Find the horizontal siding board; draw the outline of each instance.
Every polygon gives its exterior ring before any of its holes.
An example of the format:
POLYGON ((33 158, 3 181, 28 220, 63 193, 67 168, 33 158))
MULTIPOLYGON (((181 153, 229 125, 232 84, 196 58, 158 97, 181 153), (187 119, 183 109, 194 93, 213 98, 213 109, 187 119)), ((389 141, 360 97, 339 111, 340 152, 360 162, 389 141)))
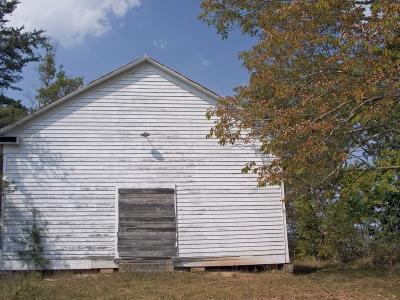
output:
MULTIPOLYGON (((58 235, 63 236, 67 234, 74 234, 78 239, 82 233, 83 236, 92 235, 94 236, 99 235, 105 235, 109 236, 108 241, 115 241, 115 228, 114 224, 100 224, 96 225, 92 224, 84 225, 76 225, 53 224, 49 225, 43 224, 37 224, 40 226, 42 239, 45 243, 48 237, 56 236, 58 235), (111 233, 114 237, 109 237, 111 233)), ((21 234, 26 236, 28 230, 32 228, 32 224, 25 224, 17 223, 15 224, 6 224, 7 228, 4 230, 5 236, 4 238, 8 238, 6 235, 10 235, 10 237, 21 235, 21 234)), ((90 245, 90 243, 87 244, 90 245)))
POLYGON ((277 243, 277 244, 281 245, 284 240, 284 236, 276 236, 276 237, 264 235, 257 235, 255 234, 251 235, 250 233, 240 235, 236 233, 234 235, 228 236, 223 235, 213 236, 180 236, 180 242, 179 240, 180 245, 198 245, 221 244, 230 244, 230 245, 238 243, 255 243, 255 239, 259 242, 265 242, 271 244, 277 243))
MULTIPOLYGON (((53 209, 66 208, 85 209, 90 208, 94 209, 99 208, 107 208, 109 211, 114 210, 115 204, 108 201, 107 202, 93 201, 89 203, 83 200, 79 202, 75 201, 68 201, 62 200, 55 202, 52 198, 51 201, 47 201, 43 200, 39 201, 30 200, 26 200, 16 201, 14 199, 12 204, 8 203, 3 207, 9 208, 28 209, 32 210, 33 208, 40 209, 46 208, 53 209)), ((81 196, 84 197, 84 195, 81 196)))
MULTIPOLYGON (((107 157, 109 161, 119 161, 123 159, 128 162, 131 161, 138 161, 137 158, 141 158, 141 156, 126 156, 125 154, 115 153, 112 157, 106 156, 102 153, 80 154, 75 154, 63 153, 62 156, 44 152, 39 155, 30 153, 30 154, 22 156, 21 155, 17 155, 18 153, 16 149, 7 148, 11 150, 7 154, 8 157, 18 160, 22 157, 26 160, 31 161, 41 161, 45 160, 47 161, 54 162, 73 161, 81 159, 86 161, 101 160, 102 157, 106 158, 107 157)), ((214 157, 197 155, 187 156, 186 159, 188 160, 182 160, 182 156, 178 154, 177 152, 175 156, 171 156, 169 161, 203 162, 230 162, 235 163, 238 165, 243 165, 243 159, 248 160, 251 155, 250 152, 246 157, 242 155, 237 155, 234 153, 227 153, 222 156, 218 158, 214 157)), ((252 161, 261 162, 261 159, 256 157, 252 157, 252 161)), ((157 161, 151 160, 153 162, 157 161)))
POLYGON ((246 224, 242 225, 242 224, 231 225, 221 224, 221 226, 180 226, 178 229, 179 234, 184 233, 195 233, 200 232, 204 233, 211 232, 221 234, 228 231, 241 231, 245 227, 251 230, 264 230, 266 235, 275 233, 278 234, 283 234, 282 229, 277 226, 273 227, 263 224, 246 224))
POLYGON ((184 245, 186 249, 194 249, 198 250, 202 249, 221 248, 232 248, 233 243, 237 249, 242 247, 246 248, 257 247, 257 248, 262 247, 265 249, 277 247, 278 249, 282 249, 282 240, 277 240, 273 241, 260 239, 256 242, 254 240, 255 237, 253 237, 253 240, 245 239, 218 240, 204 240, 204 242, 198 241, 181 241, 179 245, 184 245))
POLYGON ((249 250, 239 249, 233 250, 233 247, 231 251, 223 250, 222 249, 218 251, 214 249, 214 250, 196 251, 180 251, 180 258, 201 258, 220 257, 243 256, 251 256, 274 255, 284 255, 285 250, 266 250, 262 249, 258 250, 254 249, 249 250))
MULTIPOLYGON (((104 165, 99 165, 100 157, 92 157, 68 156, 57 159, 57 157, 49 161, 48 170, 57 170, 60 165, 67 167, 74 167, 74 169, 83 169, 92 168, 96 171, 96 168, 109 169, 114 169, 121 166, 122 161, 126 162, 126 168, 144 169, 143 165, 143 161, 131 160, 124 158, 114 157, 109 160, 104 162, 104 165)), ((189 166, 196 167, 196 170, 208 170, 212 169, 219 170, 227 170, 242 171, 243 163, 240 159, 233 157, 231 159, 222 157, 219 161, 211 158, 207 160, 207 159, 199 157, 200 158, 194 158, 190 160, 172 160, 166 161, 162 167, 158 161, 144 161, 148 163, 148 170, 151 170, 155 168, 164 168, 169 167, 173 170, 179 170, 179 167, 184 166, 189 166)), ((35 168, 42 171, 43 167, 39 160, 47 157, 42 155, 31 159, 32 160, 23 160, 17 157, 14 162, 9 162, 8 166, 11 168, 24 166, 28 170, 35 168)), ((11 170, 14 172, 18 170, 11 170)))
MULTIPOLYGON (((67 257, 70 257, 75 256, 75 258, 81 258, 95 256, 108 256, 113 255, 113 251, 111 249, 109 250, 99 250, 95 248, 88 248, 88 250, 80 251, 74 251, 70 249, 60 250, 53 250, 43 251, 43 253, 42 257, 46 259, 52 257, 52 258, 67 259, 67 257)), ((3 254, 3 259, 14 259, 19 258, 21 257, 17 251, 11 252, 4 251, 3 254)), ((26 256, 25 256, 28 260, 30 258, 26 256)))
POLYGON ((283 246, 282 248, 282 243, 276 243, 274 244, 269 242, 265 243, 261 242, 255 243, 241 243, 235 244, 235 247, 232 247, 232 244, 207 244, 207 243, 200 245, 186 245, 184 250, 180 253, 200 252, 204 252, 211 251, 218 252, 222 251, 226 252, 231 251, 240 251, 238 250, 247 251, 252 251, 250 250, 259 251, 276 251, 283 254, 285 250, 283 246))
MULTIPOLYGON (((103 178, 105 173, 109 176, 116 176, 121 175, 121 169, 118 174, 118 170, 108 170, 107 171, 105 167, 103 170, 93 170, 89 171, 73 170, 69 173, 68 177, 79 177, 86 176, 88 177, 103 178)), ((212 178, 218 178, 224 176, 236 177, 241 178, 246 178, 246 177, 254 179, 257 177, 253 175, 243 175, 240 171, 240 169, 236 169, 236 171, 224 170, 215 170, 212 178)), ((26 174, 20 174, 27 177, 44 176, 48 176, 49 173, 51 173, 55 176, 62 177, 66 177, 65 173, 63 173, 59 170, 48 170, 38 170, 36 174, 35 171, 27 171, 26 174)), ((205 170, 199 170, 195 173, 185 170, 187 171, 181 172, 181 176, 187 175, 193 178, 198 178, 209 177, 210 175, 209 171, 205 170)), ((179 172, 179 169, 171 170, 168 174, 168 170, 164 169, 157 170, 148 169, 146 175, 147 177, 154 176, 158 174, 167 176, 172 177, 170 173, 174 171, 179 172)), ((147 170, 143 168, 139 168, 137 169, 131 169, 131 173, 137 176, 147 170)), ((12 175, 16 177, 21 173, 18 172, 10 173, 15 175, 12 175)), ((127 175, 122 177, 129 177, 127 175)))
MULTIPOLYGON (((193 185, 202 186, 216 186, 215 189, 219 187, 224 188, 224 187, 233 189, 236 182, 236 189, 238 189, 238 183, 243 183, 244 186, 249 188, 254 187, 254 178, 246 178, 243 176, 228 176, 222 179, 215 175, 206 176, 184 175, 177 174, 175 177, 172 174, 169 176, 158 177, 160 183, 168 183, 175 178, 177 180, 182 180, 186 179, 186 183, 193 183, 193 185)), ((27 183, 44 182, 40 180, 45 178, 48 183, 59 183, 61 178, 65 184, 65 182, 77 184, 83 180, 88 183, 97 183, 100 181, 106 181, 107 178, 112 178, 116 183, 131 180, 131 178, 127 175, 121 175, 121 176, 110 174, 106 177, 100 173, 98 176, 70 175, 66 174, 65 176, 51 176, 54 174, 48 173, 46 179, 45 174, 38 176, 28 176, 24 177, 22 173, 12 177, 20 183, 27 183)), ((154 176, 143 174, 142 178, 135 179, 134 183, 147 183, 157 179, 156 173, 154 176)), ((204 190, 203 194, 212 193, 216 193, 212 191, 204 190)), ((229 193, 229 190, 222 190, 221 193, 229 193)), ((190 190, 185 193, 192 193, 190 190)))
MULTIPOLYGON (((101 138, 92 136, 94 137, 71 136, 62 139, 54 137, 28 137, 20 139, 20 144, 32 142, 36 142, 45 143, 44 147, 55 146, 72 146, 76 145, 80 146, 84 145, 101 146, 127 146, 126 142, 115 136, 109 136, 101 138), (107 140, 107 145, 103 144, 105 139, 107 140)), ((209 147, 215 146, 216 141, 213 139, 206 139, 199 141, 193 138, 192 139, 186 138, 186 139, 177 137, 175 138, 169 138, 161 137, 157 139, 157 146, 165 146, 176 147, 178 146, 191 148, 194 147, 209 147)), ((225 152, 230 150, 234 151, 237 149, 252 149, 247 145, 232 147, 234 146, 218 146, 217 149, 221 148, 225 152)), ((136 140, 134 141, 130 141, 129 146, 148 146, 148 141, 144 140, 136 140)))
MULTIPOLYGON (((95 150, 99 153, 108 153, 108 151, 117 150, 119 154, 132 153, 133 150, 137 155, 144 154, 148 154, 150 150, 162 152, 163 155, 192 155, 187 157, 193 157, 193 155, 198 155, 200 157, 209 151, 208 147, 190 147, 170 146, 171 147, 147 144, 144 150, 142 145, 134 146, 136 145, 114 146, 107 145, 99 146, 82 145, 78 146, 64 146, 66 147, 48 145, 38 146, 34 149, 28 149, 24 150, 19 148, 15 149, 16 153, 23 154, 29 154, 33 155, 36 154, 40 157, 48 155, 56 156, 58 150, 63 150, 63 154, 77 154, 75 153, 87 154, 94 153, 87 150, 95 150), (150 148, 149 150, 149 146, 153 146, 150 148), (77 152, 78 149, 81 152, 77 152)), ((239 149, 227 151, 219 147, 215 149, 215 154, 220 153, 222 157, 230 158, 241 157, 245 155, 249 156, 249 151, 245 149, 239 149)), ((145 130, 139 130, 138 135, 142 134, 145 130)))
MULTIPOLYGON (((71 172, 76 173, 88 174, 92 174, 101 171, 109 173, 107 174, 118 173, 122 168, 115 165, 101 166, 92 168, 92 164, 86 164, 84 165, 71 168, 71 172), (86 169, 90 168, 90 170, 86 169)), ((247 176, 241 173, 241 167, 233 165, 223 166, 219 166, 214 168, 211 166, 204 166, 197 168, 199 166, 193 165, 193 167, 196 167, 196 173, 199 174, 210 172, 210 168, 214 169, 215 173, 220 174, 239 174, 243 176, 247 176)), ((181 170, 180 166, 171 166, 171 168, 168 168, 168 165, 164 166, 151 166, 148 168, 141 166, 129 164, 122 169, 132 169, 132 171, 137 173, 141 171, 155 172, 158 170, 165 171, 169 170, 174 171, 181 171, 187 174, 193 174, 193 172, 191 173, 187 170, 181 170)), ((34 174, 35 171, 40 172, 51 172, 55 174, 62 174, 62 171, 59 169, 60 165, 53 164, 55 165, 48 168, 39 167, 35 170, 31 168, 26 168, 26 172, 29 174, 34 174)), ((10 170, 9 174, 17 174, 20 172, 17 168, 13 170, 10 170)), ((67 164, 61 164, 66 167, 70 166, 67 164)), ((18 167, 23 167, 23 164, 19 164, 18 167)))
MULTIPOLYGON (((65 162, 67 166, 72 162, 88 162, 88 166, 93 162, 98 162, 105 158, 102 153, 97 155, 91 154, 82 154, 78 155, 74 154, 63 154, 63 156, 55 156, 48 153, 43 153, 39 155, 35 154, 29 154, 28 156, 17 156, 18 153, 9 152, 7 156, 14 159, 10 166, 17 161, 24 163, 32 162, 33 167, 37 162, 41 162, 44 160, 48 161, 50 166, 63 164, 65 162), (24 157, 24 159, 20 158, 24 157)), ((213 157, 198 156, 196 157, 172 157, 167 161, 165 161, 165 165, 177 163, 185 164, 198 164, 200 163, 211 164, 220 162, 227 165, 242 167, 243 165, 243 159, 241 156, 227 155, 217 159, 213 157)), ((115 156, 109 157, 106 163, 106 166, 109 162, 111 165, 123 161, 127 163, 136 163, 140 162, 145 163, 149 163, 149 165, 160 164, 160 162, 153 159, 148 159, 147 157, 137 156, 125 156, 115 153, 115 156)), ((260 163, 262 159, 253 158, 253 161, 260 163)))

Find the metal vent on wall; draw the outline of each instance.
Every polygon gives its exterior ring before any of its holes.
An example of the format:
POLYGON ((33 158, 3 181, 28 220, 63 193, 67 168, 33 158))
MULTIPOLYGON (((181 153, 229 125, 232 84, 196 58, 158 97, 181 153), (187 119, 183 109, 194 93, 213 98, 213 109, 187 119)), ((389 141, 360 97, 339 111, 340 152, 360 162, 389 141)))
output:
POLYGON ((0 137, 0 144, 18 144, 19 140, 19 138, 14 136, 15 137, 11 136, 2 136, 4 137, 0 137))

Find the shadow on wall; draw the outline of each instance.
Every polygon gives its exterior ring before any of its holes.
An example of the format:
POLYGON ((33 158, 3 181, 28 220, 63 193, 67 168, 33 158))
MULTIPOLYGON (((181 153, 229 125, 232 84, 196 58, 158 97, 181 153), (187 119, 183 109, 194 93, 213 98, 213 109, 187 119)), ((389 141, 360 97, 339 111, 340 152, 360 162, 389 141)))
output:
MULTIPOLYGON (((3 241, 2 246, 3 254, 0 268, 9 268, 12 261, 19 261, 23 269, 38 269, 52 267, 49 265, 38 266, 38 261, 46 262, 49 255, 47 254, 56 250, 50 243, 47 237, 49 234, 48 228, 49 222, 45 215, 43 208, 42 200, 35 195, 29 194, 29 185, 34 186, 34 190, 39 194, 48 190, 49 186, 42 186, 40 182, 37 178, 32 166, 39 168, 42 175, 44 174, 50 178, 56 178, 60 175, 58 171, 60 162, 63 158, 60 154, 48 151, 43 143, 37 143, 34 147, 31 143, 29 150, 33 153, 40 150, 40 154, 32 155, 28 158, 21 157, 18 148, 10 149, 6 163, 6 173, 8 180, 13 183, 13 189, 4 194, 3 205, 4 212, 3 229, 3 241), (52 167, 47 167, 49 163, 52 167)), ((62 176, 66 179, 66 173, 62 176)))
POLYGON ((158 161, 164 161, 164 158, 161 152, 155 149, 152 149, 151 152, 152 157, 158 161))
POLYGON ((164 157, 160 151, 156 149, 155 148, 151 140, 150 141, 150 136, 151 134, 146 131, 141 134, 141 135, 149 144, 151 147, 152 148, 150 152, 153 158, 158 161, 164 161, 164 157))

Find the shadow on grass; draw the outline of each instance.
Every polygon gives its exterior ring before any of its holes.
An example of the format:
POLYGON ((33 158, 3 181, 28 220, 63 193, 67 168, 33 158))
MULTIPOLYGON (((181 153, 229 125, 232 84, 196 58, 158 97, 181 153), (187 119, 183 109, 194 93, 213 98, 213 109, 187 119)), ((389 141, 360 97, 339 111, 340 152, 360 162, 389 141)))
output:
POLYGON ((297 261, 299 262, 294 262, 294 274, 297 275, 306 275, 316 273, 316 272, 333 273, 339 270, 340 269, 340 265, 336 263, 331 262, 311 261, 297 261))
POLYGON ((324 268, 314 266, 304 265, 295 265, 294 270, 294 274, 297 275, 305 275, 314 273, 323 269, 324 268))
POLYGON ((339 274, 343 276, 351 277, 356 278, 356 277, 393 276, 400 276, 400 269, 399 265, 390 267, 384 266, 375 266, 367 263, 359 262, 355 262, 343 264, 334 262, 317 262, 319 261, 311 262, 301 262, 294 262, 294 275, 307 275, 316 273, 325 274, 335 275, 339 274))

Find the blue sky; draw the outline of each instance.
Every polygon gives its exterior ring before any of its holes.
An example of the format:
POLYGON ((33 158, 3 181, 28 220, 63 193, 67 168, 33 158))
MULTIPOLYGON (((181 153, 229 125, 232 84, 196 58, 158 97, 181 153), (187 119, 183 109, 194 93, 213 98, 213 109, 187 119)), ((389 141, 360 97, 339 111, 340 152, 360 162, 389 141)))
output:
MULTIPOLYGON (((57 62, 63 65, 68 74, 76 76, 83 75, 86 83, 114 69, 146 54, 154 58, 222 95, 230 95, 234 87, 247 82, 249 76, 238 59, 238 53, 251 47, 251 40, 237 32, 233 32, 227 40, 223 40, 216 33, 215 29, 209 27, 197 19, 200 9, 200 1, 175 0, 31 0, 24 0, 11 19, 11 24, 16 25, 24 24, 29 28, 44 28, 52 38, 58 41, 57 62), (40 12, 43 7, 48 7, 49 14, 40 12)), ((35 89, 38 85, 36 65, 31 64, 23 73, 24 79, 19 85, 24 89, 20 92, 14 92, 10 94, 20 99, 27 105, 33 105, 35 89)))

